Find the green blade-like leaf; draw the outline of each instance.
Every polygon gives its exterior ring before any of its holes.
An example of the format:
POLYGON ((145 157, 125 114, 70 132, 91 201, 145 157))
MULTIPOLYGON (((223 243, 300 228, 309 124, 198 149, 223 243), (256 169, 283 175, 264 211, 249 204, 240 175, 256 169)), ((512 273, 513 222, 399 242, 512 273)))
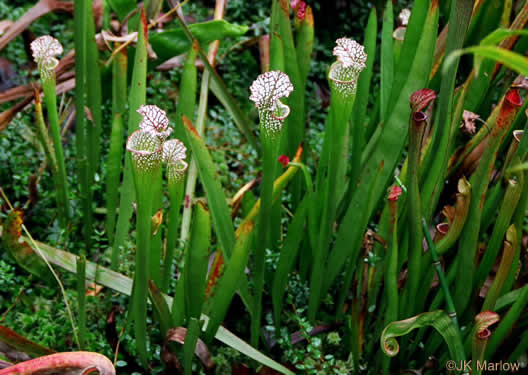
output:
POLYGON ((274 318, 277 331, 280 325, 280 316, 283 306, 283 298, 287 281, 288 275, 294 265, 302 241, 305 234, 304 228, 309 205, 312 203, 310 194, 301 202, 297 210, 293 219, 288 228, 288 235, 280 252, 279 260, 273 281, 272 294, 274 318))
POLYGON ((84 351, 86 336, 86 257, 83 255, 81 255, 76 264, 77 272, 77 282, 78 316, 78 331, 79 349, 84 351))
POLYGON ((479 44, 481 46, 493 46, 498 44, 503 41, 503 40, 513 36, 524 35, 524 36, 528 35, 528 30, 518 30, 500 29, 496 29, 482 40, 479 44))
POLYGON ((209 343, 217 331, 226 314, 233 297, 240 284, 240 280, 244 277, 244 272, 249 256, 251 242, 254 226, 253 221, 245 221, 240 228, 239 237, 233 250, 233 255, 226 265, 225 270, 219 281, 214 294, 207 303, 206 310, 210 318, 207 324, 205 340, 209 343))
MULTIPOLYGON (((128 56, 125 50, 115 55, 112 65, 112 128, 110 140, 110 146, 107 163, 106 197, 106 206, 107 210, 106 223, 106 228, 109 242, 113 243, 114 239, 119 190, 124 143, 123 137, 124 133, 124 125, 123 116, 126 110, 127 96, 127 78, 128 56)), ((117 268, 119 259, 119 249, 113 248, 111 262, 113 270, 117 268)))
POLYGON ((184 114, 182 117, 189 142, 198 166, 201 181, 206 192, 209 208, 211 212, 213 225, 221 248, 226 259, 231 258, 231 253, 235 243, 235 234, 230 212, 224 192, 220 183, 215 165, 203 140, 196 131, 190 120, 184 114))
POLYGON ((373 8, 370 13, 365 33, 364 41, 365 51, 367 55, 366 68, 361 73, 359 77, 356 98, 352 118, 352 124, 359 129, 363 129, 360 134, 361 137, 358 149, 362 150, 366 141, 365 136, 365 120, 366 116, 373 69, 376 53, 377 25, 376 8, 373 8))
POLYGON ((192 318, 199 318, 204 299, 208 264, 209 248, 211 244, 211 220, 209 212, 201 203, 198 203, 194 212, 194 217, 191 228, 191 233, 189 243, 185 253, 185 260, 184 271, 185 277, 184 281, 185 289, 185 305, 187 321, 192 318))
MULTIPOLYGON (((146 33, 147 29, 146 24, 140 27, 135 53, 135 57, 129 95, 128 135, 132 134, 135 130, 139 129, 139 124, 141 120, 141 116, 137 111, 141 105, 146 104, 146 86, 147 64, 147 42, 148 36, 146 33)), ((128 152, 125 156, 123 176, 120 199, 119 211, 114 242, 111 246, 118 249, 123 245, 125 240, 128 235, 133 209, 132 203, 135 198, 135 192, 131 164, 131 158, 128 152)))
POLYGON ((135 0, 106 0, 108 4, 109 4, 111 8, 117 15, 120 20, 122 20, 131 12, 137 7, 137 1, 135 0))
POLYGON ((383 15, 381 50, 381 77, 380 84, 381 90, 380 95, 381 105, 380 109, 381 113, 381 121, 383 122, 387 113, 391 91, 393 86, 394 72, 393 43, 394 15, 392 1, 388 0, 383 15))
POLYGON ((445 67, 447 68, 455 62, 457 58, 465 54, 474 54, 476 58, 475 61, 475 66, 477 73, 478 71, 483 59, 487 58, 503 64, 503 65, 516 72, 523 75, 528 75, 528 58, 525 57, 519 54, 503 48, 494 46, 476 46, 452 52, 446 59, 445 67))
MULTIPOLYGON (((95 34, 95 26, 92 2, 89 2, 85 16, 87 18, 86 53, 86 76, 85 80, 87 89, 86 94, 86 105, 90 111, 92 117, 86 128, 89 143, 88 152, 90 170, 89 181, 92 182, 100 164, 100 150, 102 126, 102 96, 101 73, 98 60, 99 51, 96 43, 95 34)), ((91 216, 92 212, 88 212, 91 216)))
POLYGON ((175 138, 182 140, 185 144, 188 143, 187 136, 182 123, 181 116, 184 115, 191 119, 193 118, 196 104, 197 82, 197 75, 196 60, 199 46, 195 43, 189 50, 184 65, 180 86, 180 93, 177 104, 174 134, 175 138))
POLYGON ((149 297, 153 305, 156 312, 156 315, 159 320, 160 324, 162 337, 166 337, 168 330, 174 326, 171 314, 168 306, 167 301, 161 291, 152 280, 149 280, 149 297))
POLYGON ((300 26, 296 34, 296 45, 297 59, 300 75, 302 82, 302 87, 306 87, 306 80, 309 74, 311 58, 314 44, 314 21, 312 9, 308 4, 305 11, 305 17, 300 26))
MULTIPOLYGON (((187 51, 191 48, 192 44, 187 37, 183 28, 179 27, 171 30, 166 30, 151 36, 149 40, 155 52, 160 60, 164 61, 181 54, 187 51)), ((223 20, 215 20, 206 22, 188 25, 189 29, 201 45, 206 45, 216 40, 220 40, 229 37, 238 37, 243 35, 249 30, 248 26, 235 25, 223 20)))
POLYGON ((200 321, 194 317, 189 320, 188 327, 185 337, 184 348, 184 367, 185 375, 192 375, 192 360, 194 355, 200 332, 200 321))
POLYGON ((525 285, 521 290, 518 298, 504 317, 502 317, 499 326, 495 330, 489 341, 486 353, 486 358, 491 358, 506 337, 511 331, 512 328, 521 316, 525 310, 525 308, 528 304, 528 285, 525 285))
POLYGON ((200 57, 204 63, 205 67, 209 72, 211 77, 210 86, 211 90, 219 100, 233 118, 236 125, 241 132, 246 138, 249 143, 253 146, 255 150, 259 149, 254 135, 252 131, 253 125, 244 112, 240 108, 240 107, 233 97, 228 91, 222 79, 211 65, 208 60, 207 56, 201 48, 198 40, 180 17, 178 17, 178 20, 183 29, 188 40, 193 43, 197 43, 198 47, 197 49, 200 57))
POLYGON ((405 85, 409 77, 413 77, 412 70, 413 64, 410 63, 420 54, 420 41, 428 26, 430 26, 427 22, 428 13, 432 9, 436 11, 438 8, 438 0, 423 0, 414 3, 407 28, 403 45, 400 54, 399 63, 394 72, 394 82, 389 105, 389 111, 393 111, 401 92, 401 88, 405 85))

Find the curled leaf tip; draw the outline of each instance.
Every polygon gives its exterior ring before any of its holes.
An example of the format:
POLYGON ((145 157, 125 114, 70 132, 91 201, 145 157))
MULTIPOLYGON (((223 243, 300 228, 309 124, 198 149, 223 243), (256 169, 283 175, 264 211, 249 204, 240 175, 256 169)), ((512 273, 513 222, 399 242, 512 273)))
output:
POLYGON ((403 192, 402 188, 399 186, 396 185, 391 188, 388 196, 388 200, 393 201, 397 201, 399 197, 403 192))
POLYGON ((152 132, 157 135, 163 140, 167 138, 170 134, 172 132, 172 128, 169 127, 169 121, 167 117, 166 112, 155 105, 141 105, 137 111, 142 117, 142 120, 139 125, 139 128, 143 130, 152 132))
POLYGON ((32 55, 36 63, 38 64, 42 75, 42 71, 49 71, 54 69, 58 65, 58 61, 55 57, 63 53, 63 48, 60 42, 56 39, 48 35, 46 35, 38 38, 33 41, 30 46, 32 51, 32 55))
POLYGON ((158 164, 161 162, 163 141, 151 131, 146 131, 141 129, 132 133, 128 139, 126 147, 131 153, 135 168, 142 172, 150 172, 160 165, 158 164))
POLYGON ((410 105, 413 112, 423 111, 429 104, 431 102, 436 99, 436 94, 433 90, 429 89, 422 89, 413 93, 410 98, 410 105))

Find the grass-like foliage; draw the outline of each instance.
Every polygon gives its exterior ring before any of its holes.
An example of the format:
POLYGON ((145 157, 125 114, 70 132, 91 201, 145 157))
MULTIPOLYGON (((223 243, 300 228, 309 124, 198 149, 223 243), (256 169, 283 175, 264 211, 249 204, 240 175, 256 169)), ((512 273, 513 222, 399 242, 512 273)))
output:
MULTIPOLYGON (((34 97, 35 133, 45 162, 25 204, 13 193, 18 180, 2 180, 2 247, 36 283, 59 283, 78 346, 58 349, 101 351, 91 340, 90 321, 107 321, 108 354, 125 373, 201 373, 246 372, 240 368, 266 366, 282 374, 392 374, 405 370, 429 375, 449 371, 478 374, 491 370, 513 370, 528 353, 528 275, 526 245, 528 138, 522 135, 528 124, 525 116, 528 64, 527 2, 486 0, 418 1, 397 15, 394 0, 370 10, 361 35, 330 35, 335 44, 324 45, 316 39, 318 9, 303 1, 270 0, 265 9, 268 22, 252 27, 230 23, 225 0, 217 0, 212 22, 189 17, 194 2, 107 0, 99 8, 87 0, 74 1, 74 57, 63 53, 63 47, 53 36, 41 36, 30 44, 44 97, 37 88, 0 93, 1 100, 14 100, 27 91, 27 98, 0 115, 0 132, 34 97), (46 244, 30 214, 41 204, 46 204, 64 243, 46 244), (152 95, 151 85, 158 69, 173 69, 168 84, 178 99, 152 95), (249 48, 258 57, 260 72, 247 66, 222 67, 224 60, 249 48), (66 290, 76 290, 76 315, 71 313, 63 285, 53 266, 76 275, 63 274, 66 290), (74 88, 75 115, 63 115, 64 96, 58 106, 58 95, 74 88), (30 197, 35 189, 54 191, 55 203, 42 203, 30 197), (248 82, 233 84, 231 68, 252 76, 248 82), (214 338, 248 357, 230 353, 224 371, 225 354, 214 338), (329 107, 326 112, 311 95, 317 91, 329 107), (261 28, 266 32, 251 39, 243 35, 261 28), (225 150, 235 161, 223 163, 220 150, 225 150), (68 69, 75 71, 75 81, 68 86, 68 69), (95 281, 95 291, 86 292, 86 282, 95 281), (224 120, 219 128, 210 124, 219 117, 224 120), (69 119, 75 117, 75 127, 68 131, 69 119), (53 184, 44 185, 48 170, 53 184), (122 312, 117 333, 116 311, 122 312), (227 184, 235 173, 238 183, 227 184), (228 146, 236 138, 240 148, 228 146), (75 143, 64 142, 71 133, 75 143), (250 164, 249 170, 232 166, 250 164)), ((31 357, 47 355, 0 371, 48 371, 65 366, 111 374, 115 371, 107 357, 84 351, 56 354, 0 325, 0 340, 31 357)), ((25 28, 23 19, 0 39, 0 50, 25 28)), ((22 291, 0 320, 7 318, 22 297, 22 291)))

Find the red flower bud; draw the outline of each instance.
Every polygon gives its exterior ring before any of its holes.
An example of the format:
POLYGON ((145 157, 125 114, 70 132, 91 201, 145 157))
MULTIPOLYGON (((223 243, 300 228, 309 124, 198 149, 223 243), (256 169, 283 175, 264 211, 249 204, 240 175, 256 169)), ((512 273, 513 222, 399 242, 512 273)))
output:
POLYGON ((399 186, 396 185, 392 187, 388 196, 388 200, 393 201, 397 201, 399 197, 402 193, 402 188, 399 186))
POLYGON ((280 155, 278 159, 279 163, 281 163, 285 169, 287 167, 290 161, 289 157, 285 155, 280 155))

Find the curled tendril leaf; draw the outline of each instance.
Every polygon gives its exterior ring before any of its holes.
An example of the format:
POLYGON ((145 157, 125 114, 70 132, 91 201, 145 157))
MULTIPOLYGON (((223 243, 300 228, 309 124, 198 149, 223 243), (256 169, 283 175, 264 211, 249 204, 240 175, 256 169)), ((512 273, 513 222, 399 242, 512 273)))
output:
POLYGON ((463 357, 464 349, 462 343, 456 340, 457 330, 449 316, 441 309, 436 311, 423 313, 408 319, 393 322, 386 326, 381 335, 380 340, 381 347, 384 353, 388 356, 393 357, 397 355, 399 351, 399 345, 395 337, 403 336, 416 329, 428 326, 432 326, 441 335, 448 346, 449 352, 452 358, 460 361, 463 357))
POLYGON ((151 172, 160 165, 162 154, 162 150, 163 142, 157 135, 150 131, 146 131, 140 129, 131 134, 127 142, 126 149, 131 152, 131 154, 135 169, 142 172, 151 172))
POLYGON ((173 139, 168 141, 163 144, 163 148, 162 157, 164 162, 167 163, 167 174, 169 183, 181 182, 188 166, 184 159, 186 158, 186 148, 182 142, 176 139, 173 139))
POLYGON ((55 57, 63 53, 63 48, 60 42, 56 39, 48 35, 37 38, 33 41, 30 46, 32 51, 32 55, 36 63, 38 64, 41 75, 46 76, 57 66, 59 61, 55 57))
POLYGON ((145 131, 153 132, 155 134, 162 140, 164 140, 171 134, 172 130, 169 126, 169 121, 167 117, 166 112, 155 105, 141 105, 137 112, 142 116, 142 120, 139 125, 139 128, 145 131))
POLYGON ((343 95, 347 96, 356 94, 358 77, 361 72, 366 66, 367 55, 364 51, 364 47, 352 39, 345 38, 341 38, 336 41, 337 44, 332 53, 337 57, 337 61, 331 66, 329 73, 329 78, 331 83, 336 90, 343 95))
POLYGON ((250 88, 251 94, 249 98, 253 101, 258 109, 262 128, 272 134, 280 132, 284 119, 290 114, 290 108, 279 100, 284 97, 288 97, 294 88, 287 74, 279 71, 272 71, 259 75, 250 88))

